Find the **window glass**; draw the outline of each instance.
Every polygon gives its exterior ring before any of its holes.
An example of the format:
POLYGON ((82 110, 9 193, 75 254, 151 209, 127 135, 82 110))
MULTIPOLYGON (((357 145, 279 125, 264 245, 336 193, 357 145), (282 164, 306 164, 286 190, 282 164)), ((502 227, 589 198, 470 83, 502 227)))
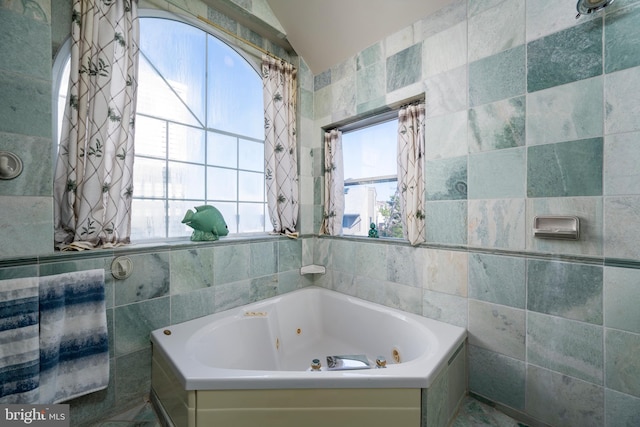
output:
POLYGON ((380 237, 390 237, 403 238, 397 200, 397 118, 342 133, 343 150, 345 207, 343 221, 343 234, 349 235, 367 236, 372 222, 376 225, 380 237))
MULTIPOLYGON (((189 236, 193 230, 181 223, 187 210, 203 204, 213 205, 221 211, 231 233, 264 232, 270 224, 266 207, 264 175, 264 123, 261 75, 236 51, 212 35, 194 26, 170 19, 140 16, 140 49, 135 140, 134 187, 132 210, 132 241, 140 240, 189 236)), ((66 104, 69 64, 67 59, 58 93, 58 133, 66 104)))

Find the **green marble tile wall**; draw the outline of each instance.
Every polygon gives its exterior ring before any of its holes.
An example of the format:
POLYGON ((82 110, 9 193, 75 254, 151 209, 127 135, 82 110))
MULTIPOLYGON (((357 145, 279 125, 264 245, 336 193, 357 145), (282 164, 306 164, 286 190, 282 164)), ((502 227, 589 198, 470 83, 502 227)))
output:
POLYGON ((420 20, 315 76, 314 118, 317 130, 358 118, 424 93, 426 104, 426 244, 413 248, 397 242, 341 238, 318 238, 314 252, 314 261, 328 266, 328 271, 315 284, 469 328, 469 389, 523 420, 557 426, 612 426, 640 424, 640 362, 636 355, 640 339, 640 320, 636 306, 640 303, 640 226, 640 185, 637 165, 640 155, 640 0, 617 0, 605 12, 575 19, 575 1, 455 0, 434 15, 420 20), (543 240, 532 236, 533 219, 536 215, 576 215, 582 220, 580 241, 543 240), (349 94, 358 101, 352 105, 335 91, 342 90, 341 81, 353 82, 345 69, 357 76, 349 94))

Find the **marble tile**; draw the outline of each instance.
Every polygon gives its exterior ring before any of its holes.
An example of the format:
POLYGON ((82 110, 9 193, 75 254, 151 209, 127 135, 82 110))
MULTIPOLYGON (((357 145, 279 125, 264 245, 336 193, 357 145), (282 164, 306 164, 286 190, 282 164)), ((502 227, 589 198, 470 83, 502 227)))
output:
POLYGON ((640 162, 640 132, 631 132, 629 133, 610 135, 605 137, 604 148, 604 164, 603 168, 604 180, 604 195, 619 195, 638 194, 640 191, 637 184, 640 182, 640 170, 637 166, 640 162))
POLYGON ((535 2, 527 2, 526 7, 526 40, 531 41, 582 23, 587 20, 594 18, 599 17, 599 14, 581 16, 577 21, 575 18, 577 12, 575 2, 565 2, 554 0, 539 0, 535 2))
POLYGON ((467 244, 467 201, 438 201, 436 202, 426 202, 426 241, 430 243, 455 244, 467 244))
POLYGON ((469 199, 516 198, 525 196, 525 147, 497 150, 469 155, 468 176, 468 195, 469 199))
POLYGON ((425 159, 429 160, 455 157, 467 155, 467 113, 464 109, 457 112, 429 118, 425 120, 425 152, 425 159))
POLYGON ((570 319, 602 325, 603 319, 602 313, 603 293, 603 270, 601 266, 553 261, 528 259, 527 264, 527 306, 528 310, 559 316, 570 319))
POLYGON ((356 83, 357 87, 356 102, 358 105, 381 98, 385 95, 384 88, 385 77, 384 70, 384 65, 381 61, 372 65, 363 68, 358 71, 356 83))
POLYGON ((0 196, 0 206, 2 206, 2 215, 0 215, 0 230, 2 230, 2 241, 6 243, 0 246, 0 258, 13 258, 46 254, 52 253, 54 248, 53 235, 53 199, 49 197, 32 197, 0 196), (29 232, 25 232, 27 228, 29 232))
POLYGON ((214 288, 206 288, 171 296, 171 324, 176 324, 214 313, 215 309, 214 288))
POLYGON ((526 366, 524 362, 478 347, 469 345, 469 390, 493 401, 498 402, 516 409, 521 410, 525 408, 525 386, 526 366))
POLYGON ((637 302, 640 301, 640 270, 636 269, 632 269, 609 267, 605 267, 604 272, 604 321, 606 327, 620 329, 636 333, 640 333, 640 310, 637 309, 637 302))
POLYGON ((472 107, 524 94, 526 90, 526 55, 525 46, 519 46, 512 49, 469 63, 469 103, 472 107))
POLYGON ((313 119, 313 92, 302 88, 300 88, 299 93, 300 98, 299 103, 299 109, 301 117, 313 119))
POLYGON ((425 101, 425 109, 426 117, 432 117, 464 110, 466 115, 467 101, 467 67, 463 66, 428 78, 424 81, 425 101))
POLYGON ((598 427, 604 426, 604 389, 599 386, 528 364, 527 373, 527 400, 526 409, 527 413, 550 425, 564 425, 598 427))
POLYGON ((13 267, 0 268, 0 280, 5 280, 17 278, 32 278, 34 281, 34 286, 36 282, 38 275, 38 266, 39 265, 35 264, 30 265, 13 267))
POLYGON ((294 270, 298 273, 298 271, 301 266, 301 252, 302 244, 300 240, 287 239, 289 240, 284 240, 278 241, 278 272, 284 272, 294 270))
POLYGON ((2 0, 0 3, 0 8, 13 11, 28 18, 45 23, 51 22, 51 0, 34 0, 27 2, 20 1, 20 2, 8 0, 2 0))
POLYGON ((215 312, 218 312, 245 305, 251 302, 251 281, 248 279, 238 281, 225 283, 214 287, 214 293, 213 300, 215 303, 215 312))
POLYGON ((526 276, 525 272, 526 264, 524 258, 476 253, 470 253, 468 269, 469 273, 469 297, 480 300, 517 308, 525 308, 526 288, 526 276))
POLYGON ((432 160, 425 161, 425 187, 427 200, 465 200, 467 197, 467 156, 460 157, 432 160))
POLYGON ((614 3, 616 4, 612 3, 610 4, 605 11, 606 14, 608 14, 616 12, 621 9, 634 4, 638 3, 639 0, 618 0, 614 3))
POLYGON ((356 56, 350 57, 343 61, 331 67, 331 83, 334 84, 344 79, 352 79, 356 72, 356 56))
POLYGON ((468 302, 467 298, 451 294, 427 290, 424 289, 422 299, 422 311, 420 314, 425 317, 462 327, 467 329, 468 321, 468 302))
POLYGON ((525 314, 524 310, 473 300, 469 300, 469 344, 523 361, 525 360, 525 314))
POLYGON ((533 145, 569 141, 603 136, 603 78, 599 76, 535 92, 527 96, 526 133, 527 145, 533 145))
POLYGON ((386 92, 392 92, 419 81, 421 77, 422 63, 422 45, 419 42, 386 58, 386 73, 387 77, 386 86, 386 92))
POLYGON ((637 244, 640 240, 640 224, 638 220, 638 212, 640 212, 640 196, 628 196, 626 197, 609 197, 605 198, 604 213, 605 211, 604 230, 604 253, 606 257, 632 259, 636 260, 640 258, 640 245, 637 244))
POLYGON ((609 73, 633 67, 640 65, 640 4, 636 4, 627 8, 607 13, 605 23, 604 33, 605 41, 604 50, 605 72, 609 73))
MULTIPOLYGON (((159 252, 127 256, 131 259, 133 266, 133 271, 129 277, 115 282, 115 305, 118 306, 135 302, 143 301, 168 295, 170 291, 170 252, 159 252)), ((178 289, 182 289, 179 284, 178 289)))
POLYGON ((421 301, 422 290, 413 286, 386 281, 384 284, 384 297, 381 303, 383 305, 412 313, 420 315, 422 311, 422 299, 421 301))
POLYGON ((353 117, 356 113, 356 80, 355 73, 338 81, 331 85, 332 95, 331 116, 333 121, 339 121, 344 119, 353 117))
POLYGON ((546 239, 534 237, 532 232, 527 233, 526 247, 530 251, 570 255, 583 255, 602 256, 603 252, 603 202, 601 197, 553 197, 549 198, 533 198, 527 199, 526 212, 527 217, 526 224, 533 226, 535 216, 555 215, 577 216, 580 220, 580 240, 572 240, 546 239))
POLYGON ((634 397, 627 394, 620 393, 610 389, 605 389, 605 411, 606 427, 627 427, 640 425, 640 398, 634 397))
POLYGON ((448 403, 448 380, 447 371, 443 369, 426 391, 426 408, 423 407, 422 421, 424 426, 446 426, 449 420, 448 403))
POLYGON ((468 14, 469 18, 473 17, 487 10, 487 9, 494 8, 501 5, 506 0, 469 0, 468 5, 468 14))
POLYGON ((528 93, 596 76, 602 74, 602 19, 595 19, 550 35, 528 43, 527 48, 527 85, 528 93))
MULTIPOLYGON (((279 285, 280 283, 278 274, 264 276, 250 279, 250 290, 249 301, 254 302, 279 295, 279 285)), ((282 274, 284 276, 294 272, 288 272, 282 274)))
POLYGON ((330 116, 332 109, 332 97, 333 95, 332 86, 326 86, 314 92, 314 116, 316 119, 325 117, 330 116))
POLYGON ((51 39, 51 28, 49 23, 32 19, 26 15, 6 11, 0 14, 0 39, 2 43, 0 47, 0 55, 3 59, 0 68, 12 73, 20 74, 26 77, 31 77, 44 80, 51 80, 51 55, 50 46, 44 42, 51 39))
POLYGON ((640 67, 636 67, 605 75, 605 134, 610 134, 640 130, 640 121, 637 119, 640 114, 640 67))
POLYGON ((116 388, 115 392, 116 398, 116 407, 130 407, 132 401, 140 399, 140 396, 144 396, 149 392, 151 385, 151 349, 149 348, 137 352, 116 358, 116 388))
MULTIPOLYGON (((332 259, 331 268, 337 271, 347 272, 352 274, 355 273, 355 250, 357 246, 357 243, 346 240, 339 239, 332 242, 331 248, 332 252, 332 259)), ((387 261, 383 259, 382 262, 387 261)))
POLYGON ((602 188, 603 139, 598 137, 589 139, 528 147, 527 154, 527 197, 563 197, 586 196, 602 196, 602 188))
POLYGON ((170 258, 171 265, 170 276, 171 277, 170 286, 171 294, 173 295, 213 286, 213 262, 214 252, 213 248, 195 248, 187 250, 171 251, 170 258))
POLYGON ((508 416, 491 406, 483 403, 478 400, 467 396, 464 400, 459 413, 451 425, 451 427, 478 427, 482 426, 503 427, 527 427, 523 424, 508 416))
POLYGON ((120 356, 142 350, 150 347, 149 336, 151 331, 168 325, 170 324, 170 301, 169 297, 163 297, 138 303, 121 306, 114 309, 115 336, 115 352, 116 356, 120 356))
POLYGON ((423 71, 423 77, 429 77, 466 65, 467 61, 467 27, 466 22, 462 22, 452 27, 423 40, 423 57, 422 61, 423 71))
POLYGON ((522 45, 525 41, 525 2, 518 0, 504 0, 496 7, 484 6, 481 12, 473 15, 468 19, 469 43, 468 53, 469 61, 474 61, 522 45))
POLYGON ((423 267, 423 288, 429 290, 451 294, 466 297, 468 293, 467 287, 468 267, 468 253, 461 251, 453 251, 430 249, 419 249, 418 251, 421 256, 421 263, 423 267))
POLYGON ((250 243, 250 262, 249 277, 252 278, 275 274, 278 272, 278 265, 277 252, 278 242, 262 242, 258 243, 250 243))
POLYGON ((603 385, 603 328, 598 326, 533 312, 529 312, 527 320, 527 362, 599 385, 603 385))
POLYGON ((408 48, 415 43, 414 40, 414 27, 410 25, 405 27, 398 30, 384 38, 383 42, 385 54, 389 56, 393 55, 408 48))
POLYGON ((314 76, 314 91, 318 91, 331 84, 331 69, 328 69, 314 76))
POLYGON ((289 271, 287 272, 283 272, 278 274, 278 294, 282 294, 298 289, 308 286, 314 285, 313 278, 308 275, 303 276, 299 274, 299 271, 289 271))
POLYGON ((468 245, 477 247, 522 250, 525 246, 525 199, 494 199, 492 200, 477 200, 469 201, 468 214, 468 245))
POLYGON ((422 288, 424 273, 421 264, 421 252, 412 247, 400 246, 392 245, 387 250, 387 260, 386 279, 391 282, 398 283, 418 288, 422 288))
POLYGON ((246 279, 249 277, 250 260, 250 245, 246 244, 236 244, 232 245, 227 245, 214 248, 213 267, 214 285, 217 286, 223 284, 246 279))
POLYGON ((51 81, 31 78, 0 71, 0 91, 3 95, 3 101, 0 105, 0 132, 5 132, 51 138, 51 81))
POLYGON ((468 145, 470 153, 516 147, 525 145, 525 97, 521 96, 477 107, 469 110, 468 114, 469 120, 468 145))
POLYGON ((369 243, 357 243, 355 247, 354 263, 356 275, 371 278, 386 278, 386 268, 387 246, 386 244, 369 243))
POLYGON ((383 48, 381 42, 377 42, 361 51, 356 55, 356 69, 361 70, 374 64, 381 62, 383 59, 383 48))
POLYGON ((638 357, 638 350, 640 347, 640 335, 612 329, 605 329, 605 350, 606 354, 605 369, 606 386, 614 390, 640 397, 640 377, 637 372, 640 372, 640 360, 638 357))
POLYGON ((467 16, 467 0, 454 0, 432 14, 418 21, 414 25, 414 32, 416 40, 424 40, 442 31, 444 31, 466 20, 467 16))

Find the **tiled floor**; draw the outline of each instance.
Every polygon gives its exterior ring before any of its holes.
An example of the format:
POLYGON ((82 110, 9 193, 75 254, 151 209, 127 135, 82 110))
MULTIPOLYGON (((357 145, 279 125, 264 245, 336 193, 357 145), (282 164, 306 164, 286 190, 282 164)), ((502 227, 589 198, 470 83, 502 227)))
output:
MULTIPOLYGON (((473 398, 468 397, 463 404, 459 414, 450 427, 528 427, 518 422, 499 411, 473 398)), ((150 403, 143 405, 143 406, 119 415, 109 420, 98 423, 93 427, 162 427, 150 403)))

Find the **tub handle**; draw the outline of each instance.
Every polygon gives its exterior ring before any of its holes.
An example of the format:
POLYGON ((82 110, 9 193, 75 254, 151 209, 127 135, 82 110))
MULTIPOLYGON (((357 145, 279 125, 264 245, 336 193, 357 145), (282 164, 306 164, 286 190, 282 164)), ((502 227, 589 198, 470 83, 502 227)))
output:
POLYGON ((376 367, 379 368, 386 368, 386 359, 382 356, 378 356, 376 359, 376 367))
POLYGON ((313 359, 311 363, 311 370, 314 371, 319 371, 321 368, 321 363, 319 359, 313 359))

